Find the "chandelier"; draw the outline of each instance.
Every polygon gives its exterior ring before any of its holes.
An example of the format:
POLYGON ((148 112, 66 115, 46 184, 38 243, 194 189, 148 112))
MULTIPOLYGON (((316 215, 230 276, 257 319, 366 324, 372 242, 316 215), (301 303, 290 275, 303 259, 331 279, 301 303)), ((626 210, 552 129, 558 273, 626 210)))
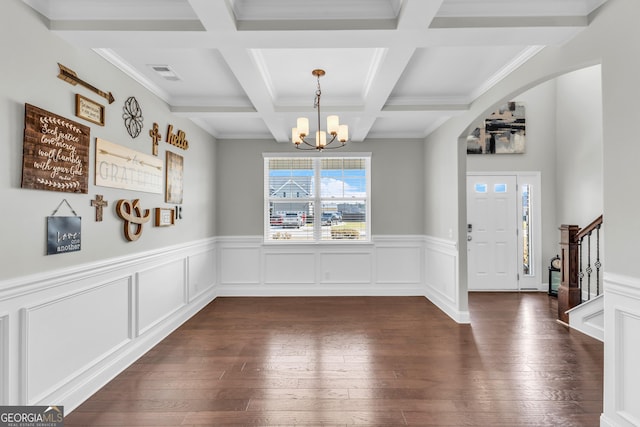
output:
POLYGON ((321 69, 314 69, 311 74, 317 77, 317 88, 315 93, 314 106, 317 110, 317 130, 315 133, 315 144, 304 139, 309 136, 309 120, 305 117, 301 117, 297 118, 297 127, 292 128, 292 141, 297 149, 306 150, 310 150, 314 149, 319 151, 344 147, 348 137, 348 125, 339 125, 339 117, 336 115, 331 115, 327 117, 327 128, 326 132, 321 130, 321 121, 320 102, 321 96, 320 77, 325 75, 325 71, 321 69), (342 144, 330 146, 336 140, 342 144), (332 137, 327 143, 327 132, 332 137))

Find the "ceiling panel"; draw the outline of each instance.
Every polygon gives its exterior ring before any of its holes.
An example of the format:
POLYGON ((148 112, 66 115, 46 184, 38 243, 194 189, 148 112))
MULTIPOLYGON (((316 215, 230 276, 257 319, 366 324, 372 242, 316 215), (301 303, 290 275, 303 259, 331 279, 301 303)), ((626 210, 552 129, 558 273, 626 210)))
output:
POLYGON ((522 46, 494 46, 472 47, 452 46, 454 47, 438 47, 417 49, 390 96, 396 101, 403 99, 408 103, 423 102, 429 103, 456 99, 463 103, 470 103, 476 95, 475 91, 480 88, 505 66, 518 57, 522 50, 522 46))
POLYGON ((156 85, 162 87, 169 96, 169 102, 173 105, 252 105, 241 86, 219 52, 214 49, 173 48, 169 49, 157 48, 146 49, 126 48, 118 48, 113 51, 125 62, 139 71, 143 76, 156 85), (158 65, 168 65, 180 79, 176 81, 165 79, 152 68, 158 65))
POLYGON ((341 122, 348 124, 353 142, 374 138, 423 138, 452 116, 466 110, 475 99, 546 46, 559 46, 588 27, 592 13, 605 0, 322 0, 90 0, 22 0, 43 16, 51 32, 79 48, 91 48, 164 100, 173 112, 190 119, 215 137, 229 139, 257 138, 288 142, 297 116, 306 115, 315 124, 313 103, 317 80, 310 73, 316 67, 327 71, 321 79, 323 126, 326 113, 340 114, 341 122), (167 81, 151 69, 152 64, 169 66, 180 79, 167 81))
POLYGON ((275 104, 279 106, 299 105, 302 99, 305 105, 312 105, 317 85, 317 79, 312 74, 312 70, 319 68, 325 70, 326 74, 320 78, 323 102, 327 105, 362 105, 364 92, 374 67, 377 49, 351 49, 347 48, 339 49, 317 48, 313 49, 262 49, 254 51, 256 61, 260 62, 266 85, 270 88, 275 104))

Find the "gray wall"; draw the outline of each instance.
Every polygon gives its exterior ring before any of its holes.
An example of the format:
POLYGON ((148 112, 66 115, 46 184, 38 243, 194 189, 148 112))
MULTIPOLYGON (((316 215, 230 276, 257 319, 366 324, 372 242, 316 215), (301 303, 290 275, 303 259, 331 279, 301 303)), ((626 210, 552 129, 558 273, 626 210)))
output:
POLYGON ((558 223, 586 226, 603 213, 603 142, 601 66, 594 66, 558 77, 557 94, 556 146, 557 160, 557 182, 556 207, 558 223))
MULTIPOLYGON (((593 15, 591 25, 562 46, 547 47, 475 101, 467 113, 452 118, 427 138, 428 152, 441 152, 448 156, 453 156, 453 151, 466 149, 459 137, 467 134, 469 125, 496 106, 551 78, 592 65, 602 63, 603 135, 603 202, 607 236, 605 244, 606 262, 605 271, 631 277, 640 277, 640 264, 633 248, 640 233, 634 225, 640 206, 640 198, 632 195, 636 182, 640 181, 640 168, 636 165, 640 155, 640 146, 634 138, 640 117, 636 103, 640 95, 638 80, 640 73, 640 55, 631 54, 627 49, 613 49, 622 42, 626 46, 637 46, 636 42, 640 37, 640 29, 634 21, 640 12, 640 3, 630 0, 610 0, 593 15)), ((454 215, 462 215, 463 195, 454 201, 449 198, 437 198, 438 194, 428 192, 425 207, 440 204, 441 209, 429 213, 425 226, 426 235, 446 238, 448 229, 458 218, 449 218, 454 215)), ((447 170, 443 170, 441 175, 427 174, 427 186, 433 178, 457 184, 465 177, 466 169, 447 170)), ((459 270, 462 284, 466 283, 466 271, 462 266, 459 270)), ((466 242, 457 236, 461 251, 466 251, 466 242)))
MULTIPOLYGON (((372 235, 398 235, 423 234, 424 228, 424 186, 423 141, 408 141, 368 140, 360 143, 350 143, 340 152, 370 152, 372 168, 372 203, 371 207, 372 225, 372 235)), ((289 144, 282 144, 265 140, 219 140, 217 144, 217 171, 216 190, 219 200, 216 218, 216 227, 220 236, 238 236, 263 235, 264 186, 263 153, 275 153, 280 152, 290 154, 296 150, 289 144)), ((305 154, 316 155, 314 151, 305 154)))
MULTIPOLYGON (((74 48, 50 33, 29 7, 19 0, 1 1, 0 14, 5 18, 0 29, 0 41, 2 76, 0 80, 0 139, 3 149, 0 159, 0 199, 3 203, 0 231, 2 240, 0 279, 47 271, 211 237, 216 234, 212 216, 215 211, 215 140, 188 120, 171 115, 166 104, 92 51, 74 48), (186 152, 161 141, 158 157, 164 160, 167 149, 184 156, 184 189, 183 220, 173 227, 157 228, 150 223, 145 224, 140 241, 128 242, 124 239, 122 222, 114 212, 117 199, 140 199, 142 208, 173 207, 164 203, 164 195, 160 195, 94 186, 95 137, 99 137, 147 154, 151 154, 151 140, 147 132, 156 121, 164 138, 169 123, 185 131, 190 146, 186 152), (23 131, 25 102, 86 125, 91 127, 88 194, 74 194, 21 188, 23 131), (64 198, 82 218, 82 249, 78 252, 46 256, 46 219, 64 198), (105 106, 106 125, 102 127, 75 117, 75 96, 77 92, 105 106), (144 119, 144 128, 136 139, 131 138, 123 125, 122 110, 124 102, 129 96, 135 96, 141 106, 144 119), (113 104, 80 86, 72 86, 58 78, 58 61, 76 71, 80 77, 103 90, 112 92, 116 100, 113 104), (103 222, 95 222, 95 210, 89 204, 96 194, 102 194, 110 204, 105 210, 103 222)), ((62 207, 59 213, 72 215, 62 207)))
POLYGON ((540 171, 542 188, 542 262, 544 267, 549 259, 559 252, 559 226, 564 223, 585 226, 603 212, 602 197, 602 116, 601 67, 597 65, 571 72, 541 84, 512 98, 525 105, 527 125, 526 138, 526 152, 522 154, 490 155, 467 155, 467 171, 540 171))

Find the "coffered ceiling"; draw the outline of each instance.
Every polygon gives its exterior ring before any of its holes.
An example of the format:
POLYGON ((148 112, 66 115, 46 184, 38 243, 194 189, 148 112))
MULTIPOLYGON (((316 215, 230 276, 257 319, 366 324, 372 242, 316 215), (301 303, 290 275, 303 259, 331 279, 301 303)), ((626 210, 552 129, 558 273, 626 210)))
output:
POLYGON ((267 139, 288 142, 297 116, 314 117, 313 100, 317 82, 310 72, 317 67, 327 71, 322 79, 322 113, 339 114, 341 122, 349 125, 351 139, 358 142, 368 138, 423 138, 449 118, 466 110, 476 98, 546 46, 563 44, 589 25, 589 14, 607 0, 191 0, 22 0, 43 15, 51 31, 76 46, 91 48, 167 102, 174 113, 187 117, 218 139, 267 139))

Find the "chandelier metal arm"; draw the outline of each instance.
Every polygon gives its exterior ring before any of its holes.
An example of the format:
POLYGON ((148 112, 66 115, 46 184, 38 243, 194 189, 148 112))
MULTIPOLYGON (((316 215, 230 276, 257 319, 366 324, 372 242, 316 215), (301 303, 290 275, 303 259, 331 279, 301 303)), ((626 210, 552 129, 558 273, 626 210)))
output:
MULTIPOLYGON (((310 147, 311 148, 305 148, 305 147, 298 144, 297 143, 295 147, 300 150, 315 150, 322 151, 314 144, 309 143, 304 137, 300 137, 301 142, 310 147)), ((322 149, 334 149, 341 148, 346 144, 342 143, 341 145, 333 146, 329 146, 336 140, 337 136, 337 133, 331 133, 332 137, 325 145, 322 149)))

